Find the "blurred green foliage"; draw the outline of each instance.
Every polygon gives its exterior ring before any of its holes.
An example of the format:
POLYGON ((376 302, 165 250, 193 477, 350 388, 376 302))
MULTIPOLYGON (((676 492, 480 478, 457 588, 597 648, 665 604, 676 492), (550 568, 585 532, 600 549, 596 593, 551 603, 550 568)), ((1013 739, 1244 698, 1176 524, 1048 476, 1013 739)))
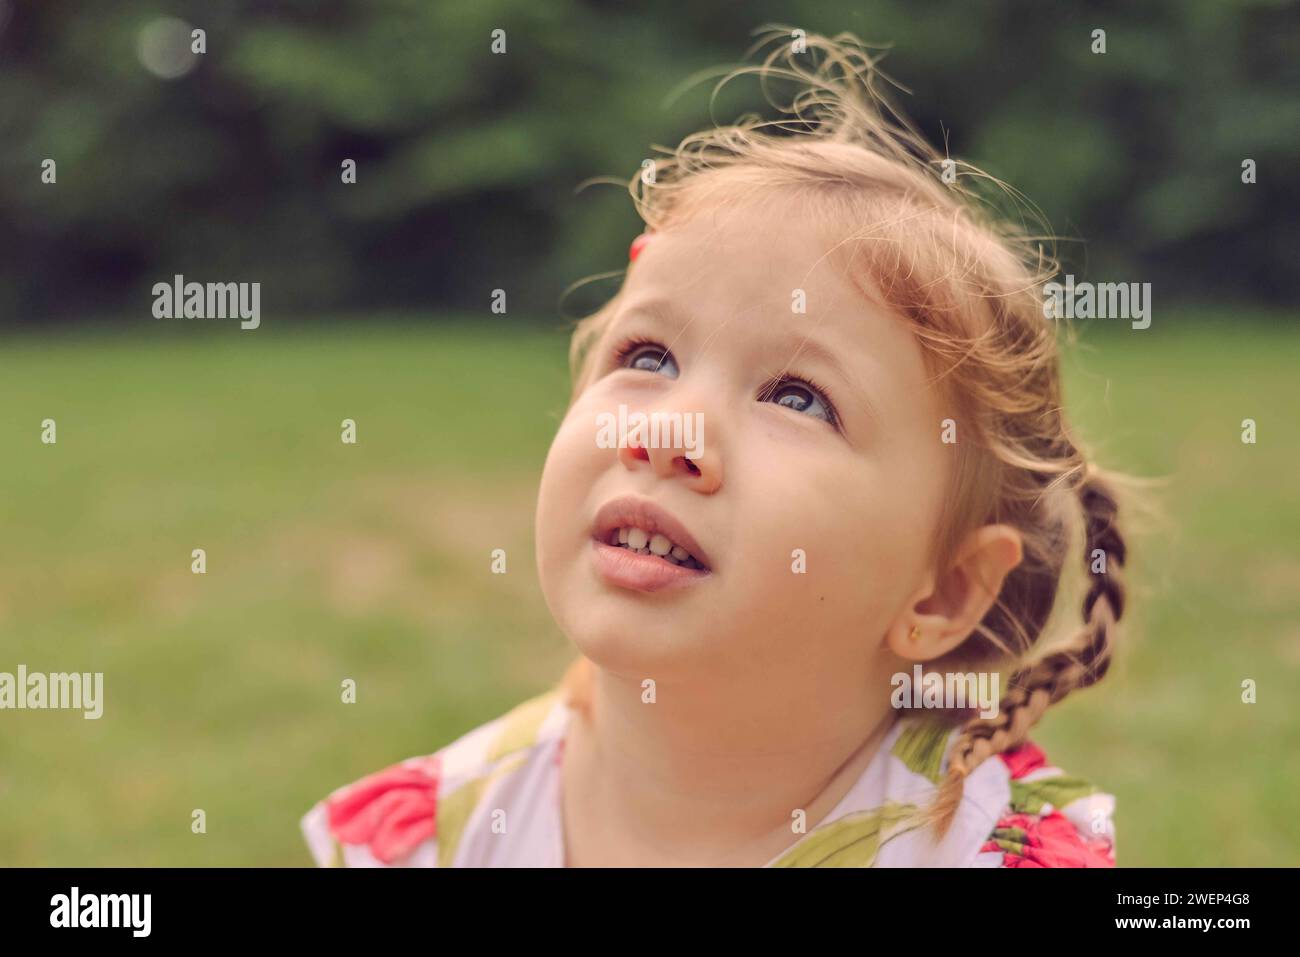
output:
MULTIPOLYGON (((883 67, 915 93, 903 101, 929 138, 1013 184, 1043 208, 1057 234, 1086 240, 1063 249, 1076 274, 1104 280, 1153 281, 1157 298, 1295 302, 1300 284, 1293 258, 1300 243, 1295 157, 1300 150, 1300 22, 1295 3, 1269 0, 1162 0, 1088 5, 911 0, 681 3, 578 0, 389 0, 81 3, 0 1, 0 321, 36 322, 97 312, 147 315, 151 283, 178 273, 209 279, 261 281, 267 313, 305 313, 324 308, 433 305, 484 309, 492 288, 508 288, 512 312, 553 316, 563 289, 575 279, 622 267, 638 222, 625 195, 612 186, 573 192, 589 176, 631 177, 654 143, 669 146, 710 121, 707 83, 665 106, 665 95, 694 71, 739 60, 755 27, 773 21, 894 46, 883 67), (144 68, 139 50, 146 25, 168 15, 205 29, 207 49, 191 72, 168 81, 144 68), (39 180, 44 158, 58 161, 57 185, 39 180), (356 185, 340 183, 343 159, 359 163, 356 185), (1258 163, 1258 184, 1240 182, 1245 157, 1258 163), (490 53, 492 30, 506 30, 507 53, 490 53), (1096 28, 1106 29, 1106 54, 1090 52, 1096 28)), ((755 83, 740 80, 715 104, 712 117, 723 123, 763 103, 755 83)))

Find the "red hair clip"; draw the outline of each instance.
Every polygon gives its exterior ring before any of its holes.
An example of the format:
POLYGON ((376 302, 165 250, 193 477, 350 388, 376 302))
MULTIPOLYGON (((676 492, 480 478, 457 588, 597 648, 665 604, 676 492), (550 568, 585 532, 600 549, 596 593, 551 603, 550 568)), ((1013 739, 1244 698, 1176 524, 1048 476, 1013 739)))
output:
POLYGON ((649 239, 652 231, 649 227, 643 233, 637 236, 632 242, 629 249, 629 262, 635 261, 649 239))

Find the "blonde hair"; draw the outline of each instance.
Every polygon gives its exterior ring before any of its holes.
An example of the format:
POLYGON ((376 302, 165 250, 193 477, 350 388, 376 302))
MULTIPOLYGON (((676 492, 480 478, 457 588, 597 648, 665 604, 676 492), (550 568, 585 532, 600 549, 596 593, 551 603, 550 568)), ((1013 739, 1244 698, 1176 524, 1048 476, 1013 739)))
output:
MULTIPOLYGON (((769 101, 785 115, 769 122, 749 114, 733 124, 695 133, 655 160, 655 177, 633 176, 626 186, 648 229, 663 229, 725 188, 796 190, 812 211, 855 224, 837 251, 861 293, 911 321, 936 386, 961 411, 953 483, 931 552, 937 567, 946 567, 958 542, 971 530, 992 522, 1013 525, 1024 538, 1024 560, 1007 577, 991 610, 963 646, 933 664, 943 670, 998 666, 1011 674, 996 718, 946 713, 943 720, 961 724, 935 801, 921 815, 943 837, 961 802, 964 779, 984 760, 1020 745, 1049 706, 1106 675, 1126 594, 1121 577, 1127 547, 1116 523, 1115 477, 1093 464, 1073 437, 1062 407, 1056 328, 1043 314, 1041 285, 1058 272, 1049 237, 1029 233, 1023 218, 1042 221, 1023 197, 976 167, 942 156, 922 138, 879 88, 888 81, 868 48, 850 33, 828 38, 777 25, 762 28, 749 56, 768 48, 760 62, 731 69, 717 87, 742 74, 757 74, 769 101), (1066 570, 1066 555, 1082 539, 1083 627, 1050 644, 1043 640, 1066 570), (772 81, 792 81, 798 91, 787 104, 771 100, 772 81), (1019 223, 1002 207, 1010 201, 1019 223)), ((591 346, 600 339, 620 305, 618 296, 576 326, 570 354, 574 398, 589 384, 591 346)), ((590 674, 586 659, 578 659, 561 682, 573 705, 584 708, 590 674)))

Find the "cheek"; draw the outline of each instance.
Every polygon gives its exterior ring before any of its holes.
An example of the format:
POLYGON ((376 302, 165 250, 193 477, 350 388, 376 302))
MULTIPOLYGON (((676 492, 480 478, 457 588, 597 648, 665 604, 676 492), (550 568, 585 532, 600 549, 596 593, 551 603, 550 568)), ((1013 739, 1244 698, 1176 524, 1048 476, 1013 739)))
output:
POLYGON ((545 559, 554 549, 564 547, 573 536, 584 531, 582 507, 603 455, 607 459, 611 453, 597 448, 594 438, 594 429, 586 427, 590 417, 575 407, 563 421, 553 441, 544 465, 539 489, 536 528, 539 561, 545 559))
POLYGON ((561 606, 568 608, 589 574, 590 526, 606 479, 617 464, 617 453, 598 444, 597 414, 602 408, 594 390, 589 390, 569 410, 556 433, 545 461, 539 486, 535 524, 535 552, 540 584, 545 598, 558 620, 561 616, 561 606))
POLYGON ((869 602, 873 614, 891 617, 899 612, 902 605, 920 586, 929 552, 929 544, 938 513, 940 491, 931 469, 918 467, 921 459, 913 455, 872 462, 863 468, 861 483, 838 498, 844 520, 832 530, 846 557, 844 572, 853 579, 856 592, 869 602))
POLYGON ((902 459, 836 450, 834 454, 781 455, 749 468, 746 532, 736 538, 739 552, 754 574, 734 583, 747 593, 747 601, 735 600, 754 629, 779 636, 802 635, 823 644, 842 639, 859 648, 863 634, 881 634, 918 584, 926 557, 938 492, 927 472, 902 459))

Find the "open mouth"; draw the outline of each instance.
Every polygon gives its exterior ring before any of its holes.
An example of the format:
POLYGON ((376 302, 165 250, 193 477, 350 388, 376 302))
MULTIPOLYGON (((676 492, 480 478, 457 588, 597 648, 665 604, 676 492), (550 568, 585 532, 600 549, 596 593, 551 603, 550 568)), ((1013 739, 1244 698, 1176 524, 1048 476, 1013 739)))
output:
POLYGON ((677 518, 648 499, 629 496, 613 500, 600 509, 592 526, 592 535, 597 570, 609 584, 638 591, 656 591, 700 580, 711 574, 712 564, 697 541, 677 518))
POLYGON ((651 533, 639 527, 624 526, 611 531, 606 544, 627 549, 633 553, 656 556, 670 563, 691 569, 708 570, 691 553, 660 532, 651 533))

